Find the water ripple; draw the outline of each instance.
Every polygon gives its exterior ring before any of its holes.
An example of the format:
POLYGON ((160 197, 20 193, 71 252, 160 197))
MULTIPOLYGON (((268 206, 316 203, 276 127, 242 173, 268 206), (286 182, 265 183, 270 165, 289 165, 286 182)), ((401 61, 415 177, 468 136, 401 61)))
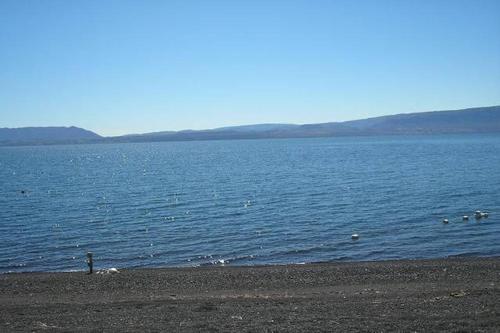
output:
POLYGON ((85 252, 94 251, 97 266, 142 267, 281 264, 341 260, 373 260, 478 255, 500 255, 498 236, 500 229, 500 135, 466 135, 456 136, 341 138, 123 144, 0 148, 0 272, 16 271, 85 270, 85 252), (477 209, 490 211, 490 218, 475 221, 472 213, 477 209), (361 234, 358 242, 351 239, 352 233, 361 234), (472 216, 468 222, 461 221, 463 215, 472 216), (448 224, 441 223, 444 218, 450 219, 448 224))

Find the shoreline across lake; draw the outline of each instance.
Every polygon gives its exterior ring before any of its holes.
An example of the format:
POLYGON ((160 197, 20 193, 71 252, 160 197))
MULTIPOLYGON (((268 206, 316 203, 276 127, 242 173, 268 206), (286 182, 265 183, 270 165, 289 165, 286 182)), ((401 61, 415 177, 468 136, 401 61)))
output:
POLYGON ((500 328, 500 257, 485 258, 452 258, 446 259, 326 263, 316 264, 240 267, 233 266, 213 267, 121 270, 111 273, 89 275, 83 272, 61 273, 17 273, 0 275, 0 332, 27 331, 234 331, 255 332, 294 331, 298 332, 315 331, 444 331, 448 332, 461 331, 495 332, 500 328))

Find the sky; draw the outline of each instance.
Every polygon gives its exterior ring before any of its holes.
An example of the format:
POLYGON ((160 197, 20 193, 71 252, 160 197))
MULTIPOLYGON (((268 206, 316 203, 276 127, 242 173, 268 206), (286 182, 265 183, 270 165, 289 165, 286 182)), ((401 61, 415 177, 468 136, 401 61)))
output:
POLYGON ((106 135, 115 135, 170 130, 215 128, 224 126, 263 123, 313 123, 350 120, 390 114, 500 105, 500 1, 474 0, 353 0, 338 1, 308 0, 188 1, 34 0, 0 0, 0 127, 49 126, 78 126, 106 135))

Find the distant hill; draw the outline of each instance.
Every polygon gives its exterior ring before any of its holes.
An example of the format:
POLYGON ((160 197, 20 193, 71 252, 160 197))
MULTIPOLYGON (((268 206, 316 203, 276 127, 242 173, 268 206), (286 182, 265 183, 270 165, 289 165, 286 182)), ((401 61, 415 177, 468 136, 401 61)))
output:
POLYGON ((236 126, 202 130, 165 131, 161 132, 128 135, 113 137, 102 137, 92 132, 77 127, 40 127, 9 129, 0 129, 0 145, 70 143, 125 142, 189 141, 196 140, 220 140, 243 139, 323 137, 346 136, 386 135, 417 134, 484 133, 500 132, 500 106, 492 106, 466 109, 403 114, 384 116, 352 121, 297 125, 293 124, 263 124, 236 126))
POLYGON ((102 140, 102 137, 93 132, 77 127, 26 127, 24 128, 0 128, 0 144, 7 145, 30 144, 44 144, 67 143, 76 143, 102 140))
POLYGON ((205 140, 251 139, 266 138, 291 138, 376 135, 419 134, 477 133, 500 132, 500 106, 456 110, 425 112, 385 116, 352 121, 297 125, 291 124, 260 124, 218 128, 209 130, 189 130, 174 132, 164 132, 148 133, 137 136, 126 136, 106 138, 106 141, 121 142, 174 141, 205 140))
POLYGON ((226 127, 217 128, 212 131, 224 131, 245 132, 261 132, 281 130, 290 129, 296 128, 300 126, 295 124, 259 124, 255 125, 245 125, 226 127))
POLYGON ((415 133, 464 133, 487 132, 495 132, 500 131, 500 106, 495 106, 491 107, 473 108, 460 110, 440 111, 393 115, 345 122, 343 124, 364 132, 375 133, 402 134, 415 133))

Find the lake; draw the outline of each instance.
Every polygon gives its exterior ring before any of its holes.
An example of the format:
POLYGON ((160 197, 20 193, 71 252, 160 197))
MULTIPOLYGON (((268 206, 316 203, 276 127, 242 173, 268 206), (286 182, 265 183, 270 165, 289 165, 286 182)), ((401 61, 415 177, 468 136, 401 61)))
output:
POLYGON ((332 261, 352 261, 500 255, 500 134, 485 135, 405 136, 143 143, 14 147, 0 147, 0 272, 86 270, 85 257, 87 251, 94 252, 95 268, 281 264, 332 261), (472 216, 475 210, 489 211, 489 217, 477 220, 472 216), (462 215, 470 215, 470 221, 462 221, 462 215), (359 234, 359 240, 350 239, 353 233, 359 234))

